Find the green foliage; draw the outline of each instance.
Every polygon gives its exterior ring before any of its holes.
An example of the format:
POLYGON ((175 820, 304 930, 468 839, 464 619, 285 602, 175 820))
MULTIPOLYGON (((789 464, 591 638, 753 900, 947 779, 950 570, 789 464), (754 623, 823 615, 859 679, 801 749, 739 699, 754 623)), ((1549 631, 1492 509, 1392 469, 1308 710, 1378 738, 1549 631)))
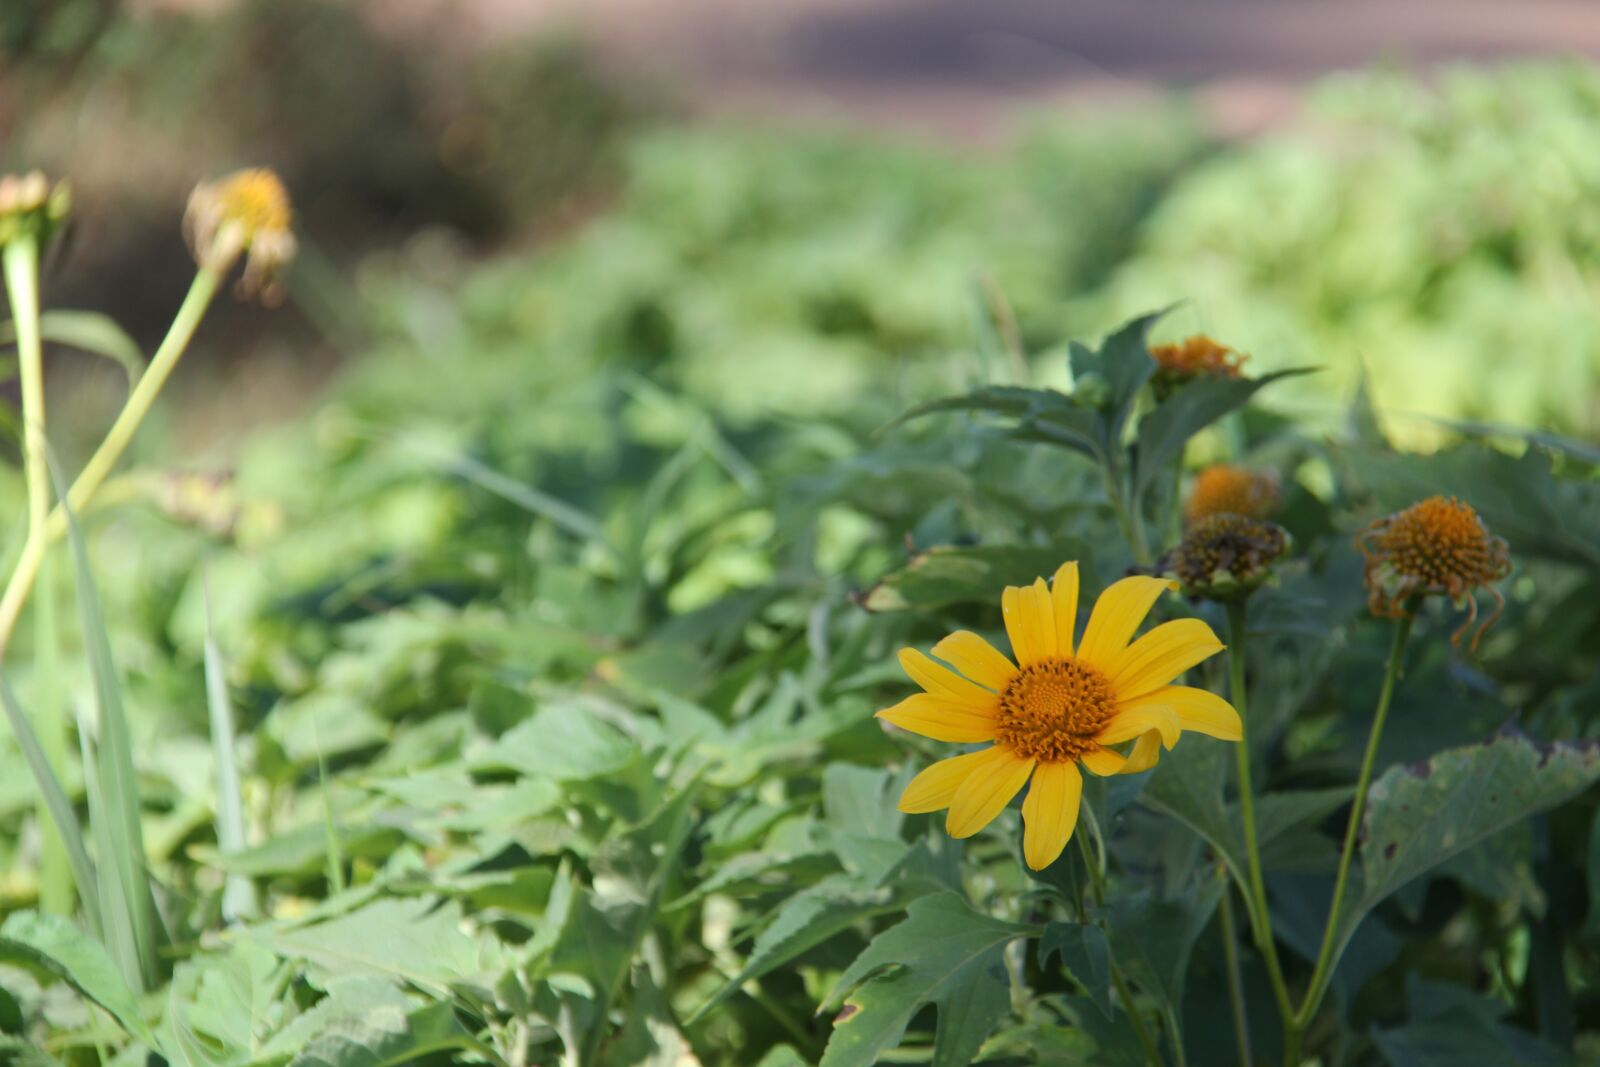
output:
MULTIPOLYGON (((628 189, 616 211, 551 250, 441 276, 402 256, 373 266, 362 287, 374 346, 305 417, 245 441, 224 533, 134 504, 74 536, 80 621, 59 678, 43 678, 24 629, 6 666, 25 700, 55 681, 74 688, 84 755, 52 778, 16 702, 0 687, 20 745, 0 747, 0 845, 12 913, 0 933, 0 1023, 31 1043, 0 1046, 17 1063, 164 1060, 201 1067, 462 1062, 626 1065, 1141 1064, 1184 1048, 1193 1064, 1234 1062, 1219 900, 1249 883, 1245 821, 1227 743, 1190 736, 1144 775, 1087 779, 1078 841, 1044 872, 1023 873, 1016 811, 964 842, 895 804, 913 773, 956 749, 882 727, 871 715, 912 691, 893 654, 967 628, 1004 646, 999 590, 1080 559, 1084 601, 1172 544, 1183 482, 1200 460, 1222 457, 1279 475, 1295 554, 1250 602, 1246 667, 1256 821, 1278 961, 1294 994, 1310 984, 1364 742, 1384 672, 1384 624, 1369 617, 1353 536, 1373 519, 1433 491, 1460 495, 1512 544, 1507 608, 1474 657, 1448 644, 1458 610, 1435 599, 1421 609, 1377 757, 1327 1003, 1308 1021, 1306 1056, 1349 1064, 1570 1061, 1594 1033, 1600 822, 1595 816, 1600 480, 1588 441, 1465 429, 1428 455, 1395 451, 1369 404, 1331 430, 1288 418, 1271 405, 1327 375, 1152 385, 1147 316, 1094 343, 1066 343, 1061 299, 1103 280, 1126 222, 1190 160, 1191 139, 1090 127, 1030 142, 1027 169, 833 141, 657 131, 633 144, 628 189), (66 838, 86 818, 84 924, 15 908, 37 892, 32 769, 66 838), (1000 325, 970 317, 979 273, 1017 312, 1018 362, 1000 325), (1076 201, 1097 206, 1105 227, 1074 228, 1055 216, 1076 201), (116 932, 153 897, 145 934, 116 932)), ((1267 959, 1247 927, 1238 938, 1258 1060, 1276 1062, 1267 959)), ((1216 605, 1164 599, 1156 614, 1225 626, 1216 605)), ((1184 683, 1223 692, 1225 661, 1193 669, 1184 683)))

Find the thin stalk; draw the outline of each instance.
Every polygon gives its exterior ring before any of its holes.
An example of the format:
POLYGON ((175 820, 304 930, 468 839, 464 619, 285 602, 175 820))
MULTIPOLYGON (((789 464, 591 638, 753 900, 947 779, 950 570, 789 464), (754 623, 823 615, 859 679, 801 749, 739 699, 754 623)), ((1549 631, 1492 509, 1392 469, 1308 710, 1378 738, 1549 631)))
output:
POLYGON ((1128 499, 1119 485, 1119 474, 1113 463, 1102 464, 1104 487, 1125 539, 1128 544, 1135 563, 1141 567, 1149 565, 1153 559, 1143 525, 1138 516, 1136 507, 1130 509, 1128 499))
MULTIPOLYGON (((1163 1067, 1163 1061, 1157 1044, 1138 1010, 1132 993, 1110 947, 1108 930, 1104 919, 1097 918, 1096 922, 1107 935, 1109 968, 1113 985, 1124 1010, 1130 1021, 1150 1067, 1163 1067)), ((1092 891, 1097 909, 1103 907, 1105 896, 1105 874, 1098 864, 1085 834, 1075 834, 1086 866, 1090 872, 1092 891)))
POLYGON ((1232 903, 1232 885, 1226 885, 1221 902, 1221 930, 1230 1005, 1241 1067, 1252 1067, 1253 1063, 1246 1005, 1242 982, 1237 942, 1237 930, 1232 903))
POLYGON ((65 499, 50 512, 43 536, 29 536, 0 602, 0 659, 3 657, 23 607, 36 580, 49 543, 65 535, 67 519, 62 504, 81 513, 125 451, 190 341, 218 289, 224 271, 216 267, 201 267, 167 333, 103 441, 68 490, 65 499))
MULTIPOLYGON (((28 509, 27 545, 43 541, 50 507, 50 479, 46 454, 46 411, 44 402, 43 363, 38 283, 39 247, 34 235, 24 233, 6 245, 3 252, 5 282, 15 328, 19 359, 19 380, 24 429, 23 450, 28 509)), ((66 736, 54 671, 54 619, 41 612, 36 621, 35 675, 38 680, 34 700, 36 729, 46 761, 59 779, 66 766, 66 736)), ((73 876, 65 844, 41 797, 37 805, 41 836, 39 904, 45 911, 69 916, 73 910, 73 876)))
POLYGON ((1248 891, 1245 898, 1254 941, 1265 962, 1279 1012, 1286 1023, 1292 1018, 1293 1009, 1277 952, 1266 895, 1255 812, 1246 677, 1246 661, 1248 618, 1246 600, 1236 600, 1228 603, 1230 688, 1231 699, 1241 719, 1242 736, 1235 748, 1239 798, 1247 857, 1248 891))
POLYGON ((1186 1055, 1183 1045, 1181 1027, 1176 1010, 1170 1003, 1164 1007, 1163 1016, 1164 1024, 1168 1032, 1175 1062, 1175 1067, 1187 1067, 1186 1055))
POLYGON ((1403 652, 1414 620, 1409 613, 1396 620, 1383 682, 1364 754, 1345 834, 1329 914, 1313 974, 1303 1002, 1292 1023, 1292 1029, 1302 1032, 1314 1017, 1329 984, 1335 962, 1334 945, 1337 935, 1342 904, 1348 885, 1349 875, 1382 734, 1403 660, 1403 652))

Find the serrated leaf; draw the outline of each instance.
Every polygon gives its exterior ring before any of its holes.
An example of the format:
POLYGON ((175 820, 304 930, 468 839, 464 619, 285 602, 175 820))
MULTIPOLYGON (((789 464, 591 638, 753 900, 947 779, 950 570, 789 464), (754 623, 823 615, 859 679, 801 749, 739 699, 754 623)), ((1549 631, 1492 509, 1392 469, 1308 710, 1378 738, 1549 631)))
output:
POLYGON ((1120 896, 1105 906, 1112 948, 1123 968, 1149 992, 1173 1007, 1181 1005, 1189 959, 1195 943, 1210 920, 1227 885, 1223 880, 1212 880, 1177 897, 1163 900, 1146 893, 1120 896))
POLYGON ((282 957, 309 961, 335 974, 359 974, 403 980, 443 996, 454 985, 482 982, 496 967, 495 953, 462 930, 461 906, 453 900, 436 907, 426 899, 382 899, 327 921, 291 929, 253 928, 242 934, 282 957))
POLYGON ((904 921, 879 935, 842 975, 823 1005, 827 1011, 843 1003, 821 1063, 823 1067, 848 1067, 875 1062, 879 1054, 897 1045, 914 1015, 926 1004, 936 1005, 938 1013, 933 1061, 936 1067, 955 1067, 969 1063, 1010 1004, 1003 957, 1005 944, 1035 932, 1034 928, 997 920, 974 911, 958 893, 936 893, 913 902, 904 921))
POLYGON ((998 602, 1005 586, 1030 584, 1037 576, 1049 577, 1066 560, 1086 561, 1090 554, 1088 546, 1076 541, 1062 541, 1047 547, 1012 545, 958 546, 937 546, 917 554, 906 566, 886 576, 864 596, 862 603, 869 611, 884 612, 912 610, 927 611, 969 602, 998 602))
POLYGON ((482 1055, 488 1052, 461 1024, 450 1001, 443 1001, 409 1008, 396 1004, 373 1005, 359 1011, 334 1017, 290 1062, 291 1067, 388 1067, 415 1062, 432 1053, 450 1049, 469 1049, 482 1055))
POLYGON ((1045 927, 1038 948, 1040 967, 1048 970, 1053 955, 1059 954, 1062 965, 1073 979, 1108 1018, 1112 1016, 1110 961, 1110 947, 1101 927, 1083 923, 1053 922, 1045 927))
POLYGON ((1421 763, 1389 768, 1371 785, 1359 851, 1362 867, 1362 882, 1345 907, 1334 955, 1335 962, 1363 917, 1392 893, 1470 847, 1529 816, 1562 803, 1600 779, 1600 742, 1536 742, 1509 728, 1484 743, 1447 750, 1421 763))
POLYGON ((40 968, 65 981, 107 1011, 131 1034, 152 1045, 155 1041, 143 1018, 135 995, 112 958, 100 944, 86 936, 64 917, 25 911, 11 914, 0 927, 0 958, 40 968))
POLYGON ((1142 495, 1156 477, 1181 455, 1185 444, 1193 435, 1229 413, 1243 406, 1261 389, 1278 380, 1311 372, 1314 368, 1296 368, 1276 372, 1256 378, 1200 377, 1184 384, 1139 420, 1135 494, 1142 495))

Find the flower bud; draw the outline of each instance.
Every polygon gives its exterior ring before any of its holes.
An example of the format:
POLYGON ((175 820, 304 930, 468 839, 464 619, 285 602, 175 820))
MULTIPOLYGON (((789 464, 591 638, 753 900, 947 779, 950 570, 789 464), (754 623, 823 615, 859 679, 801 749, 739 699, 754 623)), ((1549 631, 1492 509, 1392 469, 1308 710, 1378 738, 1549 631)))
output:
POLYGON ((1104 376, 1096 372, 1088 372, 1076 377, 1071 395, 1072 401, 1082 407, 1097 409, 1104 408, 1111 400, 1112 390, 1109 382, 1104 376))
POLYGON ((237 290, 243 298, 260 294, 266 304, 281 300, 281 277, 298 249, 291 227, 293 218, 290 200, 281 180, 271 169, 245 169, 213 182, 200 184, 191 195, 184 221, 184 234, 199 265, 225 272, 242 253, 246 256, 245 270, 237 290))
POLYGON ((24 175, 0 175, 0 246, 19 236, 31 235, 41 244, 45 243, 62 224, 70 208, 70 191, 65 182, 57 182, 53 187, 42 172, 36 170, 24 175))

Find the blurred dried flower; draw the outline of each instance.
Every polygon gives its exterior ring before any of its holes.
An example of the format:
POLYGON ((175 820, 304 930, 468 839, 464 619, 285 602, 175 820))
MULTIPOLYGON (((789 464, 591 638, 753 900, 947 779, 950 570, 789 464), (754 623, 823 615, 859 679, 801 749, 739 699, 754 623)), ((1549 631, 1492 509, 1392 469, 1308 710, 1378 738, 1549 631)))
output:
POLYGON ((1260 519, 1268 518, 1277 510, 1281 498, 1279 480, 1275 474, 1226 464, 1217 464, 1202 469, 1195 477, 1184 511, 1186 521, 1191 524, 1211 515, 1229 513, 1260 519))
POLYGON ((1157 365, 1156 379, 1169 384, 1177 384, 1199 377, 1239 378, 1242 365, 1249 357, 1200 333, 1177 342, 1152 346, 1148 352, 1157 365))
POLYGON ((184 221, 185 235, 196 261, 203 266, 225 271, 241 253, 246 255, 245 271, 237 289, 242 297, 260 296, 269 305, 281 299, 281 275, 296 254, 297 244, 291 228, 293 215, 288 193, 278 176, 268 168, 243 169, 216 181, 199 185, 191 195, 184 221))

